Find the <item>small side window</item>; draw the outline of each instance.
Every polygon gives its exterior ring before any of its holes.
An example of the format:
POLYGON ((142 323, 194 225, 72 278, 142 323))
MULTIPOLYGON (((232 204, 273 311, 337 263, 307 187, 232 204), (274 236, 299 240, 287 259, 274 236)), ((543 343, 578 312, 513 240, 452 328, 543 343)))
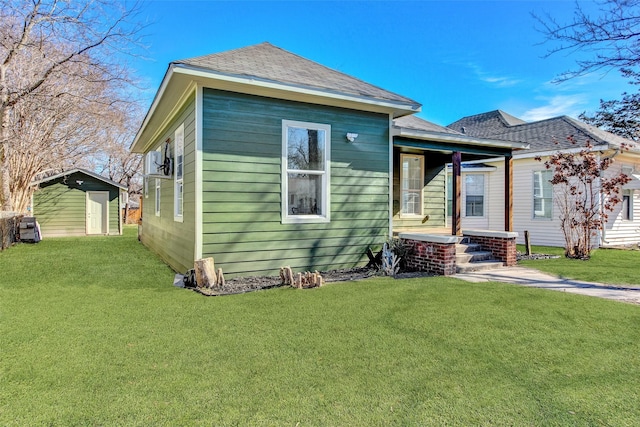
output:
POLYGON ((184 164, 184 124, 181 124, 175 132, 174 139, 174 168, 175 172, 174 177, 174 220, 182 223, 183 215, 183 186, 184 164))
POLYGON ((159 217, 160 216, 161 198, 161 179, 157 178, 155 178, 155 215, 159 217))

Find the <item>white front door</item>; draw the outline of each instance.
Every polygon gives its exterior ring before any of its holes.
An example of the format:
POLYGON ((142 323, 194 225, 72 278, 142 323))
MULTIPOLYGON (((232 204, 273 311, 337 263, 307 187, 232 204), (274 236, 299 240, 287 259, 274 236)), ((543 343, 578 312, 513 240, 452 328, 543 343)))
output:
POLYGON ((86 205, 86 229, 87 234, 108 234, 108 205, 109 193, 107 192, 95 191, 97 192, 87 192, 86 205))

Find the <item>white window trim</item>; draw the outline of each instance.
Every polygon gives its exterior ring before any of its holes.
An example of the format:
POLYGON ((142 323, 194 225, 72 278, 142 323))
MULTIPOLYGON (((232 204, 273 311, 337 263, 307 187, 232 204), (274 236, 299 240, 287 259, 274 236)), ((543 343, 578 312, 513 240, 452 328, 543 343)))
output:
POLYGON ((159 178, 155 178, 155 197, 154 202, 155 216, 160 217, 161 213, 161 179, 159 178))
POLYGON ((281 163, 282 167, 281 178, 282 187, 281 200, 281 223, 285 224, 294 223, 326 223, 330 222, 330 174, 331 132, 331 125, 289 120, 282 120, 282 146, 281 163), (324 172, 317 174, 322 176, 322 187, 323 191, 322 210, 323 215, 293 215, 289 214, 288 174, 297 172, 288 168, 288 157, 287 153, 288 145, 288 127, 306 128, 309 129, 324 130, 326 136, 323 162, 324 166, 324 172))
POLYGON ((174 221, 179 222, 183 222, 184 196, 184 135, 185 137, 184 128, 184 122, 176 130, 174 134, 174 221), (181 151, 182 157, 181 165, 178 164, 178 155, 181 151), (181 170, 181 176, 178 176, 178 170, 181 170))
POLYGON ((420 155, 410 154, 400 153, 400 171, 399 175, 400 181, 399 189, 400 193, 400 213, 399 217, 405 219, 422 219, 424 215, 424 179, 425 173, 424 160, 424 156, 420 155), (422 183, 422 187, 420 190, 420 214, 408 213, 403 213, 403 188, 402 184, 403 180, 403 163, 405 158, 415 158, 419 159, 420 163, 420 182, 422 183))
POLYGON ((536 217, 535 204, 535 189, 536 173, 543 173, 548 170, 544 169, 540 170, 533 171, 532 188, 531 200, 532 202, 531 210, 532 219, 536 221, 552 221, 554 216, 554 210, 553 203, 554 205, 553 196, 553 185, 551 188, 551 201, 550 199, 551 207, 550 216, 546 217, 541 215, 536 217))
POLYGON ((470 173, 461 174, 462 187, 461 196, 461 200, 462 216, 466 218, 479 219, 483 219, 487 217, 488 201, 487 195, 488 193, 488 173, 468 172, 470 173), (467 188, 466 177, 470 175, 479 175, 483 176, 483 210, 482 215, 478 216, 471 216, 467 215, 467 188))

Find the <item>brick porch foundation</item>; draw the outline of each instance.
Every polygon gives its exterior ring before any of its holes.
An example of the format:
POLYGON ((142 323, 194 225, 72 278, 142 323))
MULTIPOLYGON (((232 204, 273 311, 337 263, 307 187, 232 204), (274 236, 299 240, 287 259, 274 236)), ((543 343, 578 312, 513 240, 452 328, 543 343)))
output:
MULTIPOLYGON (((408 251, 406 258, 407 267, 412 270, 425 271, 433 274, 447 276, 456 274, 456 246, 459 236, 412 233, 400 233, 398 237, 402 240, 408 251)), ((494 258, 508 266, 516 265, 517 259, 516 244, 517 232, 503 232, 487 230, 463 230, 463 235, 472 243, 480 244, 483 250, 491 252, 494 258)))
POLYGON ((456 250, 457 236, 447 236, 423 234, 405 233, 400 233, 399 237, 408 250, 406 262, 409 269, 420 271, 425 271, 434 274, 447 276, 456 274, 456 250))

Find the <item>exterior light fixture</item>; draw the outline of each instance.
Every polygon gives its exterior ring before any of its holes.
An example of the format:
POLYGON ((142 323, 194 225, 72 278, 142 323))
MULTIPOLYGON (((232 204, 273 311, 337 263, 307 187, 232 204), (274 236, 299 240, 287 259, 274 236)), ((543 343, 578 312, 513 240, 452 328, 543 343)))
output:
POLYGON ((358 136, 358 134, 356 133, 347 133, 346 136, 346 140, 347 138, 348 142, 354 142, 358 136))

